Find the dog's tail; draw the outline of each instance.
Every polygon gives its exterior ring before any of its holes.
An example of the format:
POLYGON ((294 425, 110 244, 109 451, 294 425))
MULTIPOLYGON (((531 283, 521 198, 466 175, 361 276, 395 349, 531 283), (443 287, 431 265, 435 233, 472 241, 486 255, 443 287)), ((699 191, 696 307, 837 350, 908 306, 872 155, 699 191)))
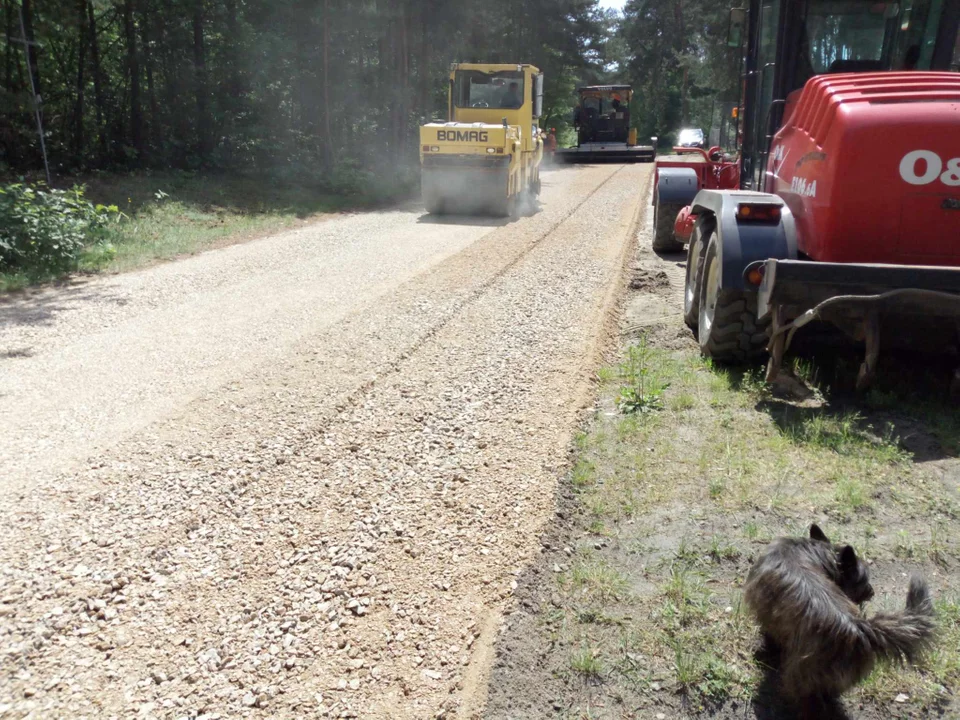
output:
POLYGON ((863 635, 876 657, 897 663, 911 662, 932 644, 935 630, 934 610, 928 586, 923 579, 916 576, 911 578, 905 610, 895 613, 880 613, 872 617, 858 619, 858 625, 863 635))

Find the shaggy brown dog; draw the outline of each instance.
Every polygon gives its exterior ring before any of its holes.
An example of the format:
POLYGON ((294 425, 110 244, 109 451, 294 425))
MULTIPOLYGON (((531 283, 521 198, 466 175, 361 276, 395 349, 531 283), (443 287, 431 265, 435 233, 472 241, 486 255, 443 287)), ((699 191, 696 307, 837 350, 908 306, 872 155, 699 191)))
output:
POLYGON ((866 677, 878 659, 896 662, 911 661, 930 644, 934 631, 933 608, 927 584, 919 577, 911 578, 905 611, 895 613, 879 613, 867 619, 857 607, 874 596, 866 565, 860 561, 852 547, 833 545, 817 525, 811 525, 809 538, 782 538, 773 542, 750 570, 745 587, 745 599, 769 641, 780 653, 780 668, 783 690, 804 709, 834 700, 866 677))

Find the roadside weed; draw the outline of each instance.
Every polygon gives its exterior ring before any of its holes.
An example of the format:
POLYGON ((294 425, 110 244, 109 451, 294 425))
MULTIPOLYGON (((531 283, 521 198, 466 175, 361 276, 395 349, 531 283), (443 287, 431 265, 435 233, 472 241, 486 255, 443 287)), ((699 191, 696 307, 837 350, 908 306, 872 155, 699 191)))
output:
POLYGON ((572 482, 575 488, 583 489, 593 484, 595 481, 596 468, 593 462, 585 458, 580 457, 577 461, 572 471, 572 482))
POLYGON ((593 648, 581 648, 573 653, 570 658, 570 668, 588 680, 599 680, 603 674, 604 670, 604 665, 597 651, 593 648))
POLYGON ((618 570, 605 561, 591 558, 584 558, 575 563, 569 574, 569 582, 572 590, 582 596, 600 601, 620 599, 626 594, 629 584, 624 575, 618 570))
POLYGON ((646 413, 664 409, 663 395, 670 384, 662 380, 653 364, 659 359, 647 343, 647 335, 642 335, 638 343, 629 347, 626 358, 620 367, 620 377, 624 384, 620 389, 617 405, 621 412, 627 414, 646 413))

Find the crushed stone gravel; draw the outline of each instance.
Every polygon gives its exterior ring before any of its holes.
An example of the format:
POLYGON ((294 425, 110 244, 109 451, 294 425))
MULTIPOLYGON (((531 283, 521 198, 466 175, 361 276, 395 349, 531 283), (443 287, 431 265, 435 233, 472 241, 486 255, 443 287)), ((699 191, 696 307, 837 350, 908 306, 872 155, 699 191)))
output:
POLYGON ((0 717, 326 717, 413 718, 471 716, 481 712, 495 634, 523 568, 539 554, 539 532, 555 510, 555 492, 582 403, 591 399, 590 377, 650 175, 650 166, 572 167, 545 175, 542 212, 512 223, 435 219, 409 210, 360 215, 85 286, 84 295, 40 294, 46 306, 66 305, 41 324, 17 323, 30 298, 1 307, 3 346, 30 345, 32 353, 0 359, 0 411, 16 407, 21 417, 2 420, 4 489, 0 506, 0 717), (115 392, 100 379, 119 364, 115 392), (103 300, 110 292, 126 293, 127 304, 103 300))

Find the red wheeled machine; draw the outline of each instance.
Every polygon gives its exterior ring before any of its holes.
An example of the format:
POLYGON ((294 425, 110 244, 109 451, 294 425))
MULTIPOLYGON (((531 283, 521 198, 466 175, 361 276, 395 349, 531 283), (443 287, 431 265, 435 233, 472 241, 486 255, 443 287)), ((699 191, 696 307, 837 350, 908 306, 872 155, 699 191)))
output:
POLYGON ((685 160, 680 157, 672 157, 658 160, 655 167, 654 228, 653 249, 663 253, 682 252, 689 241, 697 216, 691 212, 690 193, 694 195, 702 189, 715 190, 732 190, 740 187, 740 162, 726 158, 718 145, 707 149, 674 146, 673 151, 679 156, 694 156, 692 160, 685 160))
POLYGON ((738 154, 729 160, 715 147, 686 162, 681 158, 657 161, 655 184, 655 251, 688 251, 683 317, 697 333, 702 353, 723 363, 744 363, 769 353, 767 380, 774 380, 796 330, 815 320, 829 323, 867 346, 857 385, 866 388, 875 373, 882 328, 884 345, 960 353, 960 73, 960 0, 918 0, 875 2, 868 0, 751 0, 749 9, 731 11, 731 46, 744 47, 743 95, 738 113, 738 154))

